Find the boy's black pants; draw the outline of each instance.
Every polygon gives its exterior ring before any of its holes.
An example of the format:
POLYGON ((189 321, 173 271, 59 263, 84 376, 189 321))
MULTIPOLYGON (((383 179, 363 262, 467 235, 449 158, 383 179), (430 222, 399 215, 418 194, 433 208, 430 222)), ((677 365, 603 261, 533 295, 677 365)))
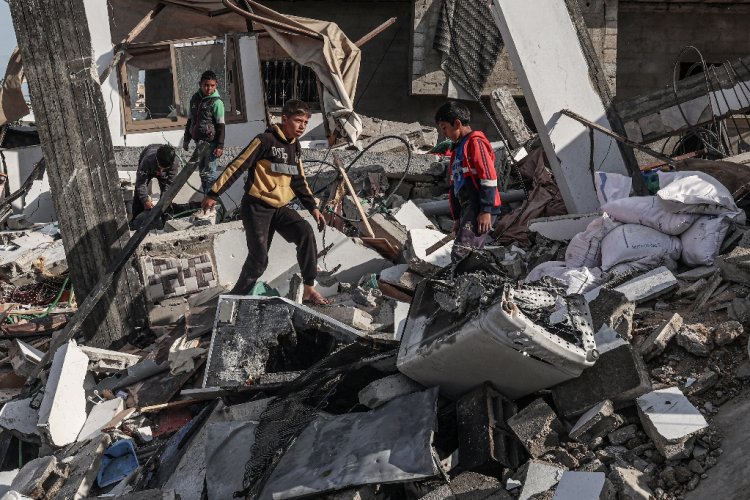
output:
POLYGON ((239 277, 230 294, 245 295, 250 293, 259 277, 263 274, 268 264, 268 254, 274 234, 278 232, 287 242, 294 243, 297 248, 297 257, 304 284, 313 286, 317 273, 317 251, 315 239, 312 227, 296 211, 286 207, 274 208, 261 200, 244 194, 241 203, 241 216, 245 232, 248 251, 248 255, 239 277))

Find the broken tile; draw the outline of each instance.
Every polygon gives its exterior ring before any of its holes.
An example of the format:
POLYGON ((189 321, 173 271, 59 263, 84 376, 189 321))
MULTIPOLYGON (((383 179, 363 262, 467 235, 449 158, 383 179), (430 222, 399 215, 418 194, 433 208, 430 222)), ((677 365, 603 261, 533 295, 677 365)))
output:
POLYGON ((610 500, 612 492, 610 484, 603 472, 587 472, 565 471, 562 476, 556 489, 553 500, 610 500))
POLYGON ((78 436, 86 420, 86 402, 83 382, 86 375, 89 359, 78 347, 73 340, 57 349, 49 372, 44 394, 39 411, 39 418, 37 426, 42 434, 55 446, 63 446, 74 442, 78 436))
POLYGON ((661 454, 668 459, 685 458, 689 457, 696 437, 703 433, 708 427, 706 420, 676 386, 651 392, 638 398, 637 403, 638 413, 645 432, 650 437, 661 454))

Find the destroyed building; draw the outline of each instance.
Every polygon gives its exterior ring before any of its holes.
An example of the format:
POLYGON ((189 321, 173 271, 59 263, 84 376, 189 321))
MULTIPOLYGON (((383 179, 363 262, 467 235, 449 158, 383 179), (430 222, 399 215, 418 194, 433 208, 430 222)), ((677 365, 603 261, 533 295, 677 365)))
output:
MULTIPOLYGON (((688 17, 743 21, 744 2, 536 1, 457 2, 453 0, 332 2, 176 1, 45 2, 9 0, 19 47, 4 83, 3 109, 21 82, 17 67, 23 61, 39 145, 5 150, 0 240, 0 499, 32 498, 209 499, 245 498, 408 499, 658 499, 745 498, 750 316, 749 237, 745 208, 750 180, 741 122, 750 105, 748 53, 732 35, 704 52, 682 47, 707 40, 688 17), (323 305, 303 301, 304 283, 294 247, 278 236, 270 243, 268 265, 250 295, 229 295, 249 252, 237 207, 244 193, 238 181, 215 212, 201 210, 196 167, 208 150, 204 142, 179 155, 183 167, 136 229, 128 229, 129 185, 145 144, 182 142, 185 96, 206 64, 218 67, 229 114, 224 168, 260 130, 277 121, 280 105, 291 96, 310 101, 314 111, 302 155, 307 177, 326 224, 314 232, 318 261, 317 291, 334 302, 323 305), (433 123, 435 108, 447 97, 471 102, 472 121, 490 136, 503 208, 485 246, 455 260, 448 195, 450 166, 433 123), (649 62, 637 33, 655 24, 687 33, 662 44, 649 62), (668 78, 675 60, 679 82, 668 78), (639 61, 645 78, 633 77, 639 61), (332 45, 341 57, 326 57, 332 45)), ((16 145, 32 126, 12 119, 16 145)), ((316 227, 315 217, 302 211, 305 223, 316 227)))

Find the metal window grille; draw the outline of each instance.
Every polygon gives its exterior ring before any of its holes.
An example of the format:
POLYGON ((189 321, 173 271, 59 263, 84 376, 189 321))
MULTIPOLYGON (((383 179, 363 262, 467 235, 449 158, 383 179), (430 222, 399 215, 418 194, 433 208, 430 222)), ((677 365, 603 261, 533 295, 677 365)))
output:
POLYGON ((279 111, 288 99, 299 99, 309 104, 312 109, 319 109, 318 81, 316 75, 309 67, 303 66, 290 59, 277 59, 273 60, 262 61, 261 66, 265 87, 267 105, 273 111, 279 111))

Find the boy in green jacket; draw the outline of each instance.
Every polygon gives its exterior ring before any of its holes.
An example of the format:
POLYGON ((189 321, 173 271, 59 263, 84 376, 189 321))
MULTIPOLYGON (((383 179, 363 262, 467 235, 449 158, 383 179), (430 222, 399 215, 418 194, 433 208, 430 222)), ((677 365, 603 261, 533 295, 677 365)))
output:
POLYGON ((222 156, 223 152, 225 132, 224 104, 219 95, 217 88, 217 76, 213 71, 207 70, 200 76, 199 89, 190 100, 188 121, 186 125, 183 143, 183 148, 187 151, 191 139, 197 142, 203 140, 211 144, 209 153, 204 156, 199 167, 199 172, 201 180, 201 189, 204 194, 207 194, 217 177, 217 159, 222 156))

